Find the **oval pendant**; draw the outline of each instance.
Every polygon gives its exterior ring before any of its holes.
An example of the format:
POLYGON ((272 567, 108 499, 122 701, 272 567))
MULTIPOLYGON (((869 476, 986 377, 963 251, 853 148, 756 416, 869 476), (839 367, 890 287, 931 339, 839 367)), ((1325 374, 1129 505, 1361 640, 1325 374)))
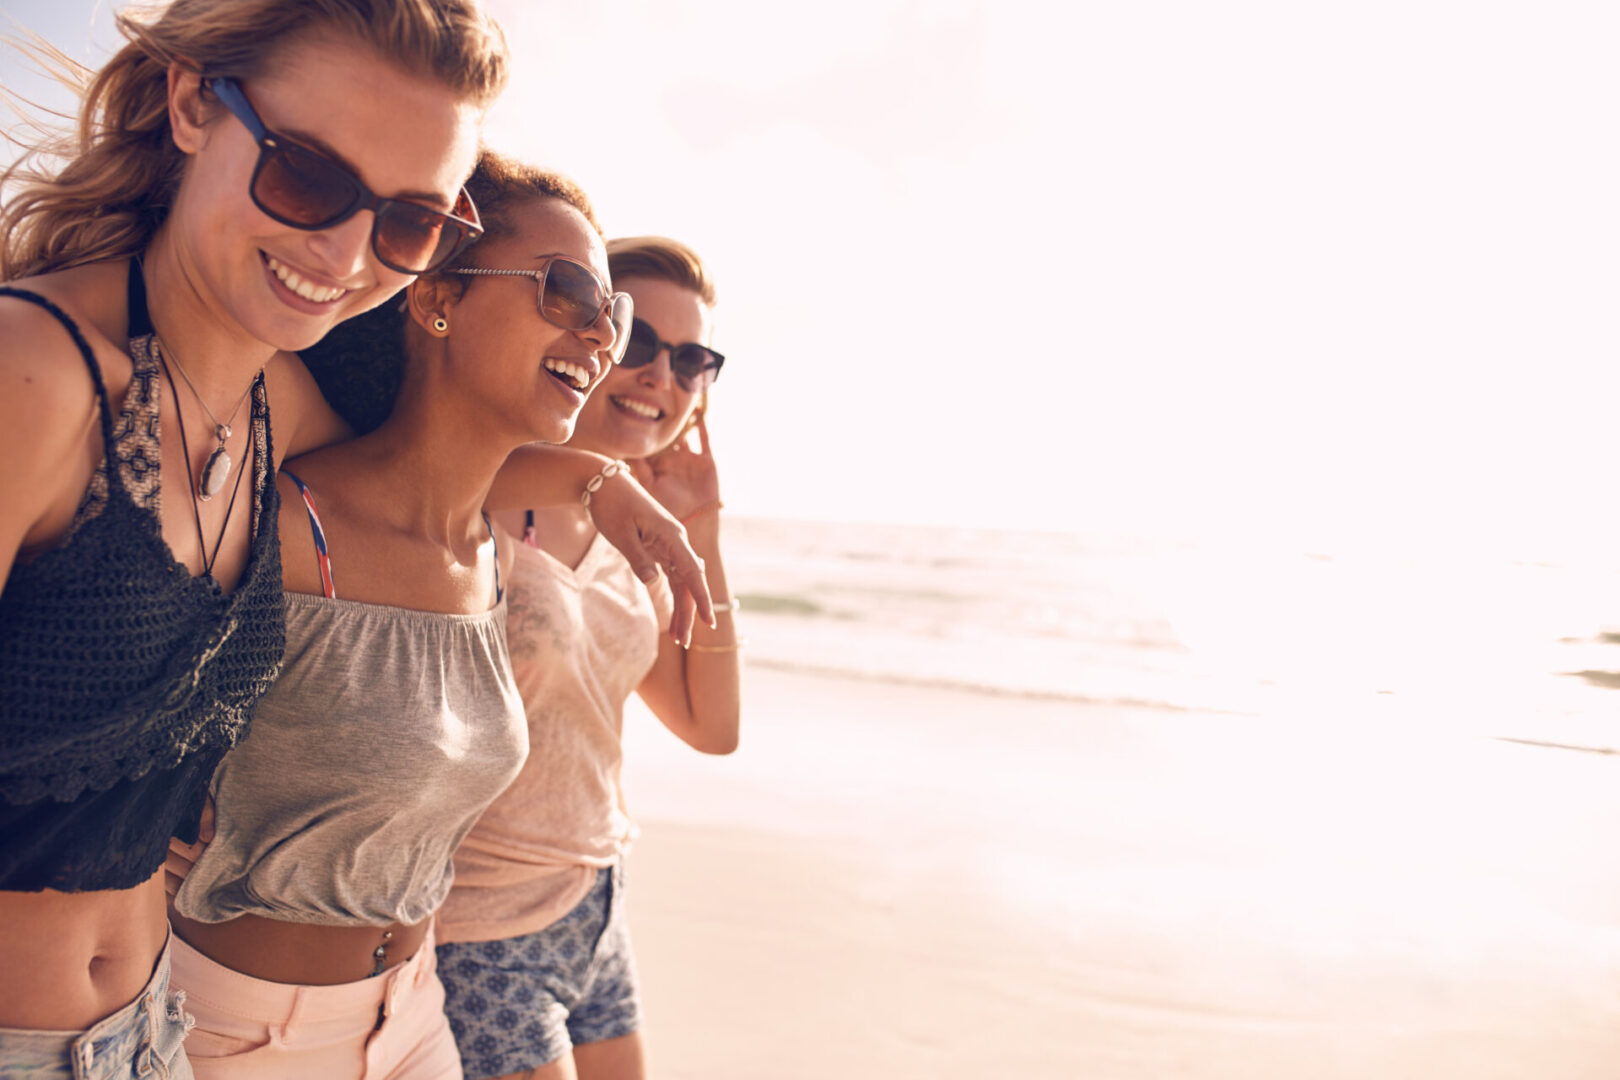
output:
POLYGON ((205 465, 198 483, 199 498, 206 502, 223 489, 232 465, 232 459, 222 444, 211 453, 205 465))

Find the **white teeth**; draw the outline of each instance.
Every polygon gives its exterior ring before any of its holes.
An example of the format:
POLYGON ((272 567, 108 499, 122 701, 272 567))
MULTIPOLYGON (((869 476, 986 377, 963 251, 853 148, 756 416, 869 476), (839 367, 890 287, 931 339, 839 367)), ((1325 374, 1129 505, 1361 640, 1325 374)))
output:
POLYGON ((305 299, 320 303, 328 302, 342 296, 347 290, 341 288, 320 286, 301 278, 298 273, 280 263, 275 258, 266 256, 267 264, 280 281, 289 289, 305 299))
POLYGON ((547 370, 560 375, 572 383, 575 389, 584 390, 590 383, 590 373, 583 367, 570 361, 547 357, 543 359, 542 364, 547 370))
POLYGON ((621 397, 615 397, 611 400, 621 408, 648 419, 657 419, 662 416, 662 411, 650 405, 634 399, 621 397))

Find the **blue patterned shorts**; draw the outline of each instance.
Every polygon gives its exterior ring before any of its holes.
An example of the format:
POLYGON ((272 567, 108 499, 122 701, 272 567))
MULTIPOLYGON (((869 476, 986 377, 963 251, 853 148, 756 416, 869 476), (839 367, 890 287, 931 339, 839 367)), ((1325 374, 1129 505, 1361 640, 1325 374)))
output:
POLYGON ((639 995, 623 901, 623 860, 600 872, 588 895, 562 919, 538 932, 503 940, 438 945, 438 972, 446 991, 445 1007, 468 1080, 480 1080, 528 1070, 560 1059, 575 1046, 629 1035, 640 1028, 639 995))

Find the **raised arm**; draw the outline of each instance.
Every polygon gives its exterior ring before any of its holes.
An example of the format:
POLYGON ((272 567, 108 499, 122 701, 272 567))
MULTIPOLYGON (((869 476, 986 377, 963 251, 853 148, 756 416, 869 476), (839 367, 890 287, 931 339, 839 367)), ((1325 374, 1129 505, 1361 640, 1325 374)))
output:
MULTIPOLYGON (((640 580, 650 583, 661 568, 669 582, 673 603, 670 639, 683 645, 690 641, 695 620, 709 627, 715 623, 703 563, 689 543, 685 528, 622 468, 604 479, 592 494, 588 509, 598 532, 624 555, 640 580)), ((532 444, 512 453, 498 475, 485 504, 492 511, 562 505, 581 498, 589 485, 614 463, 608 457, 567 447, 532 444)))
POLYGON ((720 598, 715 627, 698 627, 686 649, 669 640, 661 641, 657 661, 638 689, 644 701, 665 726, 693 748, 710 754, 728 754, 738 746, 740 719, 740 639, 735 617, 736 602, 725 575, 720 549, 720 505, 718 480, 706 427, 700 411, 697 423, 700 446, 695 452, 682 440, 650 459, 634 464, 642 484, 685 524, 691 545, 704 562, 711 591, 720 598))

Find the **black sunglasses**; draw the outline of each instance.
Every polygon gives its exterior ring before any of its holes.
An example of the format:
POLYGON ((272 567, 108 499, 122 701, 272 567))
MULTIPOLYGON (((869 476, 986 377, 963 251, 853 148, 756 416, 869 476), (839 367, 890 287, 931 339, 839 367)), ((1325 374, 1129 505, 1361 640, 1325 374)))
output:
POLYGON ((723 355, 705 346, 695 343, 674 344, 661 340, 652 326, 641 318, 634 318, 620 366, 626 368, 638 368, 652 363, 663 350, 669 350, 671 370, 683 390, 693 393, 706 389, 716 380, 725 359, 723 355))
POLYGON ((546 258, 540 269, 457 268, 449 274, 524 277, 534 278, 537 283, 537 306, 542 317, 559 328, 571 331, 583 331, 592 328, 606 310, 615 335, 609 351, 612 363, 619 363, 630 340, 633 301, 629 293, 611 291, 587 265, 567 256, 551 255, 546 258))
POLYGON ((376 196, 353 173, 330 158, 267 129, 234 79, 213 76, 202 83, 242 122, 261 149, 249 186, 253 204, 275 221, 295 228, 314 231, 335 226, 362 210, 374 211, 371 245, 380 262, 398 272, 412 274, 428 273, 445 265, 483 232, 476 208, 464 187, 448 215, 417 203, 376 196))

